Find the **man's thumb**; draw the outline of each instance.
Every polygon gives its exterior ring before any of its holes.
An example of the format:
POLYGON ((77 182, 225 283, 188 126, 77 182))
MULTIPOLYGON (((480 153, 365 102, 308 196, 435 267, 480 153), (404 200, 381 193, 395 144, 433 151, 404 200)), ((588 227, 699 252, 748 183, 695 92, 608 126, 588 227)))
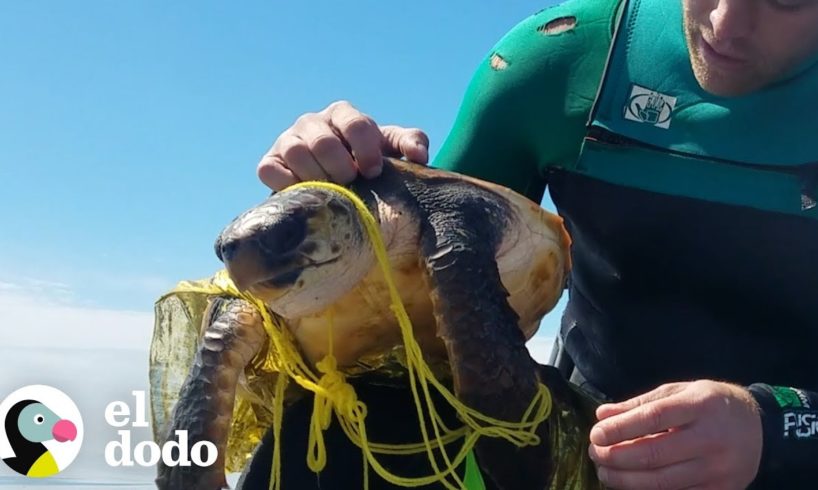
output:
POLYGON ((404 157, 408 160, 416 163, 427 164, 429 157, 429 140, 427 135, 421 130, 417 128, 405 128, 397 126, 382 126, 381 129, 384 139, 382 149, 385 155, 396 157, 404 157))

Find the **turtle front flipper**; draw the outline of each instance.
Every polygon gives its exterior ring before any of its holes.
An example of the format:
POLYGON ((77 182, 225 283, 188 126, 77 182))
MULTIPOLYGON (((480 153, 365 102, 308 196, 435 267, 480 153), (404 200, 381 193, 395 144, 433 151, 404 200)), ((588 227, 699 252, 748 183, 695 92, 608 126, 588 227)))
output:
POLYGON ((183 385, 169 422, 165 430, 165 441, 177 441, 175 430, 187 430, 187 454, 198 441, 210 441, 216 446, 218 453, 215 463, 207 467, 189 466, 166 466, 160 461, 156 481, 158 489, 183 489, 208 490, 228 488, 225 478, 225 455, 239 375, 260 350, 266 339, 260 314, 248 303, 242 300, 217 300, 211 305, 210 314, 206 316, 202 333, 190 372, 183 385))
MULTIPOLYGON (((538 391, 538 367, 526 348, 526 340, 518 325, 518 316, 507 301, 508 294, 501 281, 495 258, 508 219, 507 210, 495 200, 461 195, 448 206, 430 208, 423 221, 421 233, 421 250, 428 274, 439 336, 445 342, 453 374, 455 395, 465 404, 493 418, 513 422, 520 421, 538 391)), ((480 467, 502 489, 542 489, 547 487, 552 463, 549 453, 548 424, 544 423, 536 430, 542 441, 539 445, 520 448, 500 438, 480 437, 475 448, 480 467)))

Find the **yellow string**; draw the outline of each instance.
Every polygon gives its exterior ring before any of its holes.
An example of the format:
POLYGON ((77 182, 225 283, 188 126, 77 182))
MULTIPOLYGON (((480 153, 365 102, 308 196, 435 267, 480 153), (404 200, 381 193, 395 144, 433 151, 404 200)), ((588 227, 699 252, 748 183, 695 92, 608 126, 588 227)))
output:
POLYGON ((270 489, 280 490, 281 480, 281 466, 280 462, 281 458, 280 444, 281 438, 281 432, 283 417, 283 405, 284 395, 287 384, 287 378, 279 373, 274 390, 274 397, 273 432, 274 442, 273 461, 271 467, 270 489))
POLYGON ((281 431, 284 392, 288 378, 315 394, 315 398, 310 427, 307 460, 308 468, 317 473, 325 467, 327 455, 322 433, 328 428, 334 412, 344 433, 364 454, 364 484, 368 489, 368 465, 385 480, 397 486, 412 487, 440 483, 450 490, 464 489, 465 485, 457 470, 480 437, 499 437, 519 447, 539 444, 540 440, 534 431, 551 413, 550 391, 542 384, 519 422, 499 420, 485 415, 461 403, 450 390, 438 381, 424 359, 419 345, 414 338, 411 322, 400 298, 377 221, 360 198, 349 189, 326 182, 302 182, 289 187, 317 187, 337 192, 350 200, 360 215, 388 288, 391 302, 390 308, 398 321, 406 354, 406 368, 417 413, 422 440, 418 443, 401 445, 386 444, 369 441, 366 431, 366 405, 357 399, 355 391, 338 368, 333 352, 332 318, 330 322, 328 354, 316 364, 319 375, 307 366, 297 349, 289 330, 275 321, 262 301, 237 289, 224 271, 219 271, 213 281, 214 287, 189 287, 185 289, 214 294, 226 294, 245 299, 259 310, 271 344, 266 361, 280 373, 275 388, 273 431, 275 439, 271 474, 270 489, 280 490, 281 470, 279 435, 281 431), (426 452, 433 474, 422 477, 401 477, 382 467, 375 454, 400 455, 415 454, 426 452), (447 428, 432 402, 431 389, 435 389, 457 413, 464 426, 455 430, 447 428), (464 441, 456 455, 451 458, 444 446, 462 437, 464 441), (429 434, 426 415, 434 435, 429 434))

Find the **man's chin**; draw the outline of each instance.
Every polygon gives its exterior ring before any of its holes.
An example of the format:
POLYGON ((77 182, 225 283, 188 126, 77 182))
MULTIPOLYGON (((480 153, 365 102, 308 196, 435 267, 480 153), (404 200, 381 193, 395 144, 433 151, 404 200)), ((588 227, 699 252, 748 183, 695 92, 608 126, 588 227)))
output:
POLYGON ((720 83, 700 83, 700 85, 705 92, 717 97, 728 98, 732 98, 744 96, 760 90, 760 87, 754 86, 750 87, 720 83))
POLYGON ((727 98, 744 96, 760 89, 761 85, 758 80, 751 77, 729 76, 721 74, 714 70, 711 70, 699 63, 697 67, 694 64, 693 71, 696 79, 700 87, 706 92, 714 96, 727 98))
POLYGON ((703 39, 699 32, 686 25, 685 34, 692 70, 699 85, 704 91, 712 95, 725 98, 742 96, 753 92, 761 88, 757 76, 753 76, 747 66, 736 66, 720 67, 716 64, 708 62, 703 52, 703 39))

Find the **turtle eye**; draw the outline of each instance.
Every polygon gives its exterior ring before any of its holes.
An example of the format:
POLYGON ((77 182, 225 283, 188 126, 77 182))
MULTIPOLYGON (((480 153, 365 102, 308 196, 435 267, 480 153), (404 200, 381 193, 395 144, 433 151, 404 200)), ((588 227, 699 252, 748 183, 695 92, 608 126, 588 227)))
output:
POLYGON ((37 414, 34 416, 34 420, 35 424, 40 425, 42 425, 43 424, 45 420, 43 415, 39 414, 37 414))

